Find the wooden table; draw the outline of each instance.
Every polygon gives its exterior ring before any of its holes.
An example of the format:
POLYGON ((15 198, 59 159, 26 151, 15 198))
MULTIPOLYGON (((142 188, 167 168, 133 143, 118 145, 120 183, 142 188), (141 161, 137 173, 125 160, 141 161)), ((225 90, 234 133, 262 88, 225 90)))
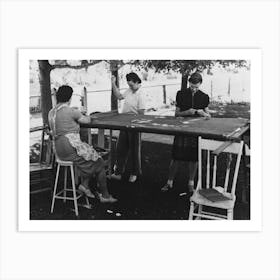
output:
MULTIPOLYGON (((111 149, 112 134, 112 130, 120 130, 140 132, 161 134, 170 135, 182 135, 201 136, 204 138, 219 140, 226 142, 235 141, 240 141, 245 132, 249 130, 249 120, 242 118, 212 118, 208 120, 200 117, 195 117, 179 118, 167 116, 149 115, 119 114, 116 112, 108 112, 104 113, 99 113, 92 116, 91 123, 83 126, 89 128, 98 128, 98 146, 104 147, 104 129, 110 129, 110 136, 109 149, 111 149)), ((91 132, 89 135, 89 142, 91 142, 91 132)), ((217 152, 221 152, 225 145, 217 152)), ((245 148, 243 153, 245 156, 245 148)))
POLYGON ((192 118, 177 118, 168 116, 146 115, 120 114, 113 112, 106 113, 99 113, 93 116, 90 124, 83 125, 83 127, 104 129, 117 130, 122 130, 171 135, 184 135, 201 136, 205 138, 228 141, 226 140, 239 141, 244 133, 249 129, 249 120, 242 118, 212 118, 209 120, 200 117, 192 118))

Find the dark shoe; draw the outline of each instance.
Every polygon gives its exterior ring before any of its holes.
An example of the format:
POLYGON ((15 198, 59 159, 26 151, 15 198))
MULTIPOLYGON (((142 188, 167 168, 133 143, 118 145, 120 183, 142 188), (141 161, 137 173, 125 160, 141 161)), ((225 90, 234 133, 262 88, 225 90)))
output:
POLYGON ((161 189, 162 192, 166 192, 173 188, 174 187, 169 184, 167 182, 161 189))

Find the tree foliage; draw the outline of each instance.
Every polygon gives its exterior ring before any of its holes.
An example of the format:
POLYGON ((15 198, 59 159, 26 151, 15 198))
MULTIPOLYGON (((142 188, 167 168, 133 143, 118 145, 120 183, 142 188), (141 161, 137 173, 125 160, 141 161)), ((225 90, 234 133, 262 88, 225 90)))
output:
POLYGON ((167 73, 172 70, 181 74, 182 75, 181 88, 183 89, 187 87, 188 83, 188 79, 189 75, 196 71, 201 72, 206 69, 210 70, 213 66, 217 64, 224 68, 229 66, 238 67, 251 67, 248 65, 248 61, 244 60, 130 60, 126 61, 121 60, 117 61, 114 61, 115 65, 120 68, 125 64, 129 64, 133 65, 140 70, 143 69, 147 71, 152 68, 156 72, 163 72, 167 73))
POLYGON ((147 72, 149 69, 153 69, 157 72, 167 72, 172 70, 179 73, 184 74, 185 72, 202 71, 205 69, 209 69, 216 64, 218 64, 222 67, 226 67, 232 65, 235 67, 248 67, 248 61, 244 60, 125 60, 127 61, 121 60, 116 60, 112 61, 106 61, 109 63, 113 63, 120 68, 125 64, 130 64, 135 66, 141 69, 145 69, 147 72))

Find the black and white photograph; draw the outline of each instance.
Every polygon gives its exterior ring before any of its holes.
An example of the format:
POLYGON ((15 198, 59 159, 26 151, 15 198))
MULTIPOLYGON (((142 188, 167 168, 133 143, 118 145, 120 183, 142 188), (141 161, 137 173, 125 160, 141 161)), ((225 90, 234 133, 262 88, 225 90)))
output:
MULTIPOLYGON (((196 220, 202 223, 206 220, 240 220, 251 221, 251 166, 250 162, 251 148, 251 76, 252 67, 258 67, 249 59, 243 59, 244 55, 239 59, 119 59, 55 60, 29 59, 29 194, 29 220, 58 220, 129 221, 133 220, 182 221, 196 220)), ((25 54, 27 50, 19 50, 20 54, 25 54)), ((257 54, 259 50, 251 50, 253 54, 257 54)), ((167 56, 173 51, 168 49, 167 56)), ((188 56, 187 49, 184 56, 188 56)))
POLYGON ((37 60, 30 63, 30 219, 112 219, 144 220, 201 219, 250 219, 250 66, 250 61, 242 60, 134 60, 130 61, 114 60, 101 61, 87 60, 73 61, 57 60, 53 61, 37 60))
POLYGON ((37 0, 0 0, 0 151, 0 279, 11 280, 145 280, 207 280, 243 279, 258 280, 280 280, 279 220, 280 112, 279 77, 280 63, 280 0, 128 0, 37 0))

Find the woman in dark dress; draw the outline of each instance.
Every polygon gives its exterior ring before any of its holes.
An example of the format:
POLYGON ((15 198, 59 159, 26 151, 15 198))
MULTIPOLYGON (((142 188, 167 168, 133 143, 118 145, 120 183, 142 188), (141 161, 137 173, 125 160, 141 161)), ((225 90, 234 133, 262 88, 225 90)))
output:
MULTIPOLYGON (((198 161, 198 138, 194 136, 175 136, 173 145, 172 154, 172 159, 169 168, 169 172, 168 181, 161 190, 166 191, 173 187, 173 181, 178 168, 179 161, 188 161, 189 176, 188 187, 189 192, 192 192, 194 188, 194 179, 197 171, 198 161)), ((189 86, 186 90, 178 91, 176 98, 176 106, 175 117, 203 117, 208 119, 211 117, 208 109, 209 99, 208 95, 199 90, 199 88, 202 82, 202 77, 198 72, 192 74, 189 80, 189 86)))

